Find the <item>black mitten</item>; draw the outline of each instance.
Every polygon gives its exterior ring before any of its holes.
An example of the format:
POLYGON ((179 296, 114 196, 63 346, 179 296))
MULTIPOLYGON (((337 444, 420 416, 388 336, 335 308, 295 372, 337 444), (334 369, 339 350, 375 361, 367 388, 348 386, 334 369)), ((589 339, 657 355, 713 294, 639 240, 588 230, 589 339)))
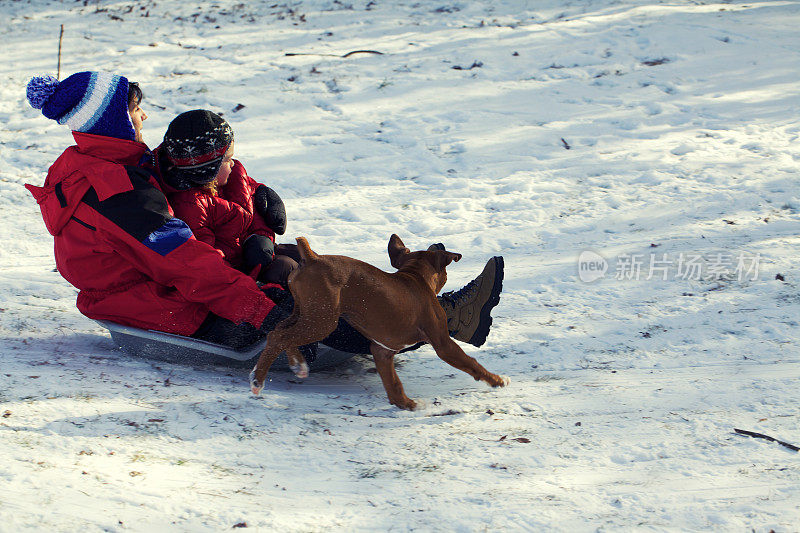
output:
POLYGON ((285 207, 283 202, 279 195, 272 189, 262 184, 258 186, 253 197, 254 207, 257 212, 263 217, 266 223, 276 234, 281 235, 285 233, 287 222, 285 207))
POLYGON ((260 289, 265 293, 268 298, 277 304, 284 306, 290 313, 292 310, 294 305, 294 301, 290 291, 277 287, 268 287, 260 289))
POLYGON ((291 315, 292 311, 291 306, 288 310, 283 306, 276 303, 265 318, 259 329, 264 332, 267 333, 274 330, 278 323, 291 315))
POLYGON ((274 256, 274 244, 267 236, 253 234, 244 241, 243 248, 243 256, 245 271, 248 272, 253 269, 256 265, 261 265, 265 267, 272 263, 274 256))

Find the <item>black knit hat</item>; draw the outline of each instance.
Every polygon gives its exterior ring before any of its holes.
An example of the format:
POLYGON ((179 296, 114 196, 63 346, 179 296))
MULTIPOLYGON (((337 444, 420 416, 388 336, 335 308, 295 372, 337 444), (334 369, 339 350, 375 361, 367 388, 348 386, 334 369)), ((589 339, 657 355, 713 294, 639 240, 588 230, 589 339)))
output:
POLYGON ((233 132, 229 125, 222 117, 208 110, 193 110, 178 115, 170 124, 165 134, 163 144, 168 160, 173 166, 167 178, 170 184, 177 189, 186 189, 207 184, 214 180, 220 167, 224 156, 233 141, 233 132))

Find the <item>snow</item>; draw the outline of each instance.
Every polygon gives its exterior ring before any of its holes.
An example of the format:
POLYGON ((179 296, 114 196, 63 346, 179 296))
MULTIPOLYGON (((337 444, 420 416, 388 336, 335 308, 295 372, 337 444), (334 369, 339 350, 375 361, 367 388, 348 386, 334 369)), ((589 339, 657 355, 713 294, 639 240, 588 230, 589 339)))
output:
POLYGON ((6 0, 0 4, 0 207, 6 218, 0 229, 0 531, 220 531, 237 526, 266 531, 379 530, 665 530, 800 531, 800 470, 795 453, 777 444, 733 434, 737 427, 800 445, 797 261, 800 83, 799 1, 500 0, 495 2, 371 0, 312 0, 288 2, 6 0), (469 281, 492 255, 505 256, 505 288, 488 341, 482 348, 463 347, 491 371, 511 377, 510 386, 493 390, 441 362, 428 347, 399 358, 398 372, 408 394, 425 406, 411 413, 390 406, 372 363, 366 357, 299 382, 288 373, 273 373, 261 398, 249 395, 246 369, 192 368, 132 358, 116 350, 104 330, 75 311, 75 291, 54 270, 51 238, 24 183, 41 184, 46 169, 71 141, 69 132, 25 104, 24 87, 31 75, 55 72, 59 24, 64 24, 62 75, 88 69, 113 71, 143 84, 146 142, 154 147, 176 113, 201 106, 224 114, 236 132, 236 154, 251 174, 283 195, 291 219, 285 242, 305 235, 316 252, 349 255, 390 270, 385 244, 395 232, 414 250, 439 241, 465 257, 448 268, 450 291, 469 281), (581 282, 577 257, 587 250, 608 261, 604 278, 581 282), (678 258, 699 257, 703 276, 677 276, 678 258), (756 275, 732 272, 739 258, 760 258, 756 275), (649 264, 667 260, 667 280, 649 264), (383 52, 338 57, 357 49, 383 52), (625 268, 641 260, 640 277, 625 268))

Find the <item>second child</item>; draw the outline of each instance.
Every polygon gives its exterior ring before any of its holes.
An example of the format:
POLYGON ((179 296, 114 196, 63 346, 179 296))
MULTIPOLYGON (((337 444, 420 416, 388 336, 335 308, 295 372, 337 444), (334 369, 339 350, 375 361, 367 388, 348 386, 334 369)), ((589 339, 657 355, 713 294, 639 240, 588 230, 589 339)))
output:
POLYGON ((162 144, 155 150, 158 169, 162 179, 172 190, 167 190, 167 195, 176 217, 186 222, 196 238, 218 250, 230 265, 249 274, 259 267, 258 281, 278 283, 286 287, 289 274, 298 267, 299 256, 295 244, 275 244, 275 236, 284 234, 287 222, 284 204, 278 194, 270 188, 253 180, 239 161, 234 158, 234 134, 228 123, 218 115, 208 110, 193 110, 178 115, 169 125, 162 144))

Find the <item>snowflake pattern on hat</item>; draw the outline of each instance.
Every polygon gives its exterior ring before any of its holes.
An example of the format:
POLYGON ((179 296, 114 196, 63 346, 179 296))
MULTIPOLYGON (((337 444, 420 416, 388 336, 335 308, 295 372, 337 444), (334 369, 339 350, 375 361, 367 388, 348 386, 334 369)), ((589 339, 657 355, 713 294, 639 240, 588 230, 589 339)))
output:
POLYGON ((165 135, 163 144, 167 157, 174 168, 169 174, 168 180, 170 184, 179 189, 185 189, 209 183, 215 178, 225 154, 233 141, 233 131, 227 122, 217 114, 206 110, 193 110, 181 114, 171 122, 165 135))

